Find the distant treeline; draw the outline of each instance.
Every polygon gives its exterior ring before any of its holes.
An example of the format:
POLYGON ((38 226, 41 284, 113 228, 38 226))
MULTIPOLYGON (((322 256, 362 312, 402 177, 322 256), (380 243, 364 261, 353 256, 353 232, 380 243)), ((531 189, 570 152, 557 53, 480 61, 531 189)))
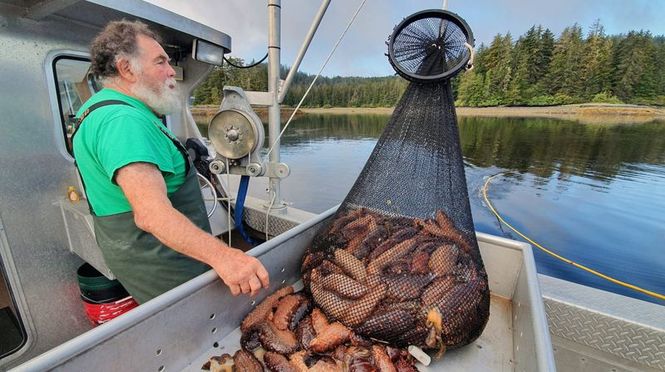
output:
MULTIPOLYGON (((400 78, 394 76, 365 78, 361 77, 330 77, 319 77, 303 103, 303 107, 393 107, 407 86, 407 82, 400 78)), ((222 89, 224 85, 238 86, 249 91, 267 91, 267 66, 263 64, 247 69, 234 68, 227 64, 222 67, 216 67, 208 77, 194 92, 194 104, 217 104, 221 103, 222 89)), ((291 86, 284 100, 285 105, 296 106, 303 96, 314 77, 315 76, 299 72, 295 76, 291 86)), ((282 78, 285 78, 289 70, 283 66, 281 73, 282 78)), ((241 64, 243 60, 233 59, 234 64, 241 64)))
MULTIPOLYGON (((652 35, 647 31, 634 31, 619 35, 606 35, 602 25, 597 21, 585 36, 579 24, 567 27, 557 39, 551 31, 540 26, 534 26, 515 41, 510 33, 496 36, 489 47, 482 45, 477 49, 473 70, 458 75, 453 81, 457 104, 464 106, 487 106, 510 105, 542 106, 590 102, 665 105, 665 37, 652 35)), ((398 76, 365 78, 357 77, 320 77, 303 103, 304 107, 393 107, 408 83, 398 76)), ((248 90, 267 91, 267 67, 264 63, 249 69, 239 69, 227 65, 216 69, 194 93, 194 104, 216 104, 220 103, 223 85, 236 85, 248 90)), ((294 106, 299 102, 314 76, 298 72, 283 104, 294 106)), ((283 66, 281 73, 284 79, 288 70, 283 66)), ((235 64, 243 64, 242 60, 234 59, 235 64)))

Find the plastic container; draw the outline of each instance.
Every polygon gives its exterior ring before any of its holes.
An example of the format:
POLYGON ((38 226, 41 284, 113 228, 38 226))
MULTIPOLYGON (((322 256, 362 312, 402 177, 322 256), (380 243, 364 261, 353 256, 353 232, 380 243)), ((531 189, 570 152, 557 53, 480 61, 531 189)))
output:
POLYGON ((110 280, 89 264, 85 263, 77 269, 77 274, 80 291, 83 298, 92 303, 101 303, 112 302, 129 296, 127 292, 118 280, 110 280))
POLYGON ((116 280, 110 280, 89 264, 85 262, 77 271, 79 285, 81 296, 86 314, 92 323, 96 325, 102 324, 138 306, 135 300, 131 297, 123 286, 116 280))
POLYGON ((96 325, 102 324, 117 317, 138 306, 138 303, 130 296, 116 301, 105 303, 92 303, 83 298, 85 312, 88 318, 96 325))

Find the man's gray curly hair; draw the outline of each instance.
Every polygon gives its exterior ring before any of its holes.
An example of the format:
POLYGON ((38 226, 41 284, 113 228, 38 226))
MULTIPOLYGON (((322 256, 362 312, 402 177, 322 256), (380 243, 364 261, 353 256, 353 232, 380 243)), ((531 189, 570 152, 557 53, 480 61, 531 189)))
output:
POLYGON ((94 76, 103 83, 107 82, 118 76, 118 71, 116 67, 116 63, 118 59, 123 57, 129 59, 131 63, 135 63, 138 52, 138 35, 143 35, 154 39, 159 42, 161 41, 158 35, 145 24, 139 21, 129 21, 124 20, 110 22, 104 29, 93 41, 91 45, 91 70, 94 76))

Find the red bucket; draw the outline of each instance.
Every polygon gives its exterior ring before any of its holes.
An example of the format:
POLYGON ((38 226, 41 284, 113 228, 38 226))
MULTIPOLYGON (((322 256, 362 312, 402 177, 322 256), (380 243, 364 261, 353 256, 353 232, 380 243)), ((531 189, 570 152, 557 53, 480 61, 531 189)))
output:
POLYGON ((138 306, 138 303, 130 296, 124 298, 113 302, 103 303, 96 303, 82 296, 85 312, 89 319, 96 325, 102 324, 116 317, 121 315, 138 306))

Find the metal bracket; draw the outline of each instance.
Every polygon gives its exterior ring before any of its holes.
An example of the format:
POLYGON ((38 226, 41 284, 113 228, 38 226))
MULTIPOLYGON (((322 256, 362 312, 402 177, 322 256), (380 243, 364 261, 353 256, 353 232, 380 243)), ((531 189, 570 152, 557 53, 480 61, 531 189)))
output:
POLYGON ((250 164, 246 166, 246 173, 250 176, 254 177, 259 176, 263 173, 263 167, 258 163, 250 163, 250 164))
POLYGON ((215 160, 209 163, 209 170, 213 173, 218 175, 224 173, 226 169, 226 167, 223 161, 219 160, 215 160))
POLYGON ((248 91, 244 91, 246 96, 251 105, 256 106, 271 106, 273 99, 273 94, 270 92, 248 91))
POLYGON ((290 174, 290 169, 288 165, 284 163, 268 163, 266 166, 266 170, 265 174, 269 177, 273 177, 282 179, 288 177, 290 174))

